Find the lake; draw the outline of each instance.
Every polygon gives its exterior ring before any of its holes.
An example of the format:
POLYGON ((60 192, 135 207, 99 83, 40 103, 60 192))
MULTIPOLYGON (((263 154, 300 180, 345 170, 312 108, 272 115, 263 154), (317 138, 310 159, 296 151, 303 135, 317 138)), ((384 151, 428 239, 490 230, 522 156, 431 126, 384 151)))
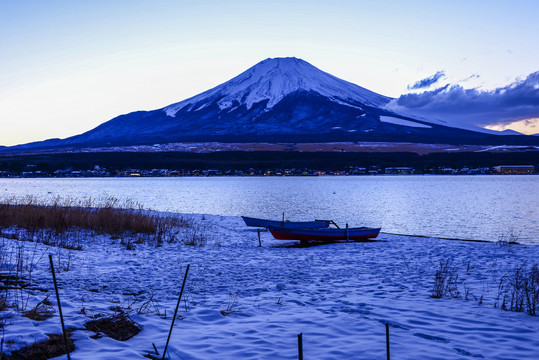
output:
POLYGON ((88 198, 99 199, 109 197, 134 200, 149 209, 175 212, 260 217, 281 220, 283 211, 287 220, 333 219, 341 225, 383 227, 381 232, 451 238, 494 241, 511 239, 530 244, 539 244, 539 176, 530 175, 516 176, 386 176, 377 176, 264 177, 196 177, 150 178, 0 179, 0 197, 22 197, 30 195, 45 199, 57 197, 88 198))

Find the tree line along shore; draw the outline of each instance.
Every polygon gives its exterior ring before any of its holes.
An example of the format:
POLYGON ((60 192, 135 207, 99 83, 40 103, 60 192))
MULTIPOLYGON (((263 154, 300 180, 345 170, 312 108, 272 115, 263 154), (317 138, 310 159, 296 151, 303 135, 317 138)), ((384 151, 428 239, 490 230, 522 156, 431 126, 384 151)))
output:
POLYGON ((103 153, 76 153, 21 155, 8 155, 0 156, 0 177, 55 177, 160 176, 196 176, 289 175, 356 175, 379 174, 490 174, 499 173, 495 167, 505 165, 534 167, 532 171, 526 171, 522 173, 536 173, 539 166, 539 151, 509 152, 472 152, 419 154, 406 152, 398 153, 346 153, 324 152, 255 152, 231 151, 229 152, 197 153, 179 152, 145 153, 127 153, 123 152, 103 153))

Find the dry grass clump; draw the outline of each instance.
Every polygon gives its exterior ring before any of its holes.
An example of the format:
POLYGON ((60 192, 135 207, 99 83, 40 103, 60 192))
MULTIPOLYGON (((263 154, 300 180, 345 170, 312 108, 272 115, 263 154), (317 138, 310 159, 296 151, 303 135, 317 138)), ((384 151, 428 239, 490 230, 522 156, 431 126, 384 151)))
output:
POLYGON ((196 226, 192 226, 189 232, 184 235, 183 242, 186 245, 190 246, 201 247, 205 246, 208 242, 208 238, 206 234, 200 227, 196 226))
MULTIPOLYGON (((49 339, 15 351, 14 350, 10 356, 2 356, 2 360, 45 360, 66 354, 64 341, 62 334, 55 334, 53 335, 49 335, 49 339)), ((68 347, 71 354, 75 349, 74 343, 71 337, 71 332, 67 332, 68 347)))
POLYGON ((8 293, 7 292, 7 288, 6 290, 0 289, 0 311, 4 311, 8 308, 7 297, 8 293))
POLYGON ((503 276, 500 281, 498 288, 498 294, 495 306, 498 306, 502 309, 508 311, 522 312, 526 311, 529 315, 536 316, 539 303, 539 271, 537 263, 528 269, 525 263, 519 266, 511 273, 503 276))
POLYGON ((142 326, 134 321, 124 312, 120 312, 108 317, 105 317, 90 321, 84 324, 85 328, 96 333, 102 333, 113 339, 120 341, 125 341, 138 334, 141 330, 142 326))
MULTIPOLYGON (((521 312, 525 312, 532 316, 536 316, 539 305, 539 264, 534 264, 530 267, 524 262, 502 276, 498 284, 498 293, 493 306, 506 311, 521 312)), ((454 266, 451 260, 440 260, 439 267, 435 272, 433 288, 432 287, 431 298, 441 298, 445 296, 449 296, 453 298, 461 298, 460 287, 464 287, 466 301, 471 297, 475 298, 479 305, 483 304, 483 294, 478 298, 466 286, 464 280, 459 280, 458 268, 454 266)), ((466 275, 470 275, 470 272, 474 267, 469 261, 467 264, 466 275)))
POLYGON ((45 299, 41 301, 33 308, 23 313, 23 316, 36 321, 43 321, 47 319, 52 317, 54 313, 54 308, 53 310, 52 303, 48 300, 49 294, 45 299))
POLYGON ((440 260, 439 268, 436 270, 435 275, 434 283, 431 295, 432 298, 441 298, 448 294, 453 298, 457 298, 460 297, 460 292, 458 288, 459 283, 458 278, 459 278, 458 271, 457 267, 453 265, 451 260, 445 260, 447 261, 440 260))
POLYGON ((238 302, 238 296, 231 293, 229 293, 229 298, 228 303, 226 309, 220 311, 221 315, 226 316, 230 315, 234 313, 240 312, 242 309, 238 302))
POLYGON ((504 246, 519 245, 520 243, 520 233, 517 233, 512 229, 505 233, 501 234, 496 242, 500 245, 504 246))
POLYGON ((0 239, 0 310, 10 307, 14 307, 20 311, 24 311, 26 308, 31 296, 27 290, 41 290, 33 284, 32 275, 43 254, 39 254, 35 246, 30 249, 22 243, 9 246, 4 239, 0 239))

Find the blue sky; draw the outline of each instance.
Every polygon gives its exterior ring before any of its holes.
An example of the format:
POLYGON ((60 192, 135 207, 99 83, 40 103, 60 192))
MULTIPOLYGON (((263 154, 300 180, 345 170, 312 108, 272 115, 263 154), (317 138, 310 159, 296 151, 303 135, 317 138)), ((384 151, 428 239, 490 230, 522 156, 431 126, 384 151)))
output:
MULTIPOLYGON (((538 77, 528 77, 539 70, 539 21, 539 2, 533 1, 375 1, 147 1, 25 1, 0 0, 0 145, 10 145, 57 137, 63 138, 86 131, 118 115, 137 110, 153 110, 184 99, 224 82, 265 58, 285 56, 298 57, 331 74, 387 96, 398 98, 407 93, 399 105, 414 104, 416 111, 418 102, 410 100, 410 96, 421 96, 423 100, 437 96, 437 90, 445 86, 443 101, 452 97, 451 89, 472 96, 488 95, 489 100, 481 104, 496 102, 497 89, 504 89, 504 93, 525 81, 532 94, 516 107, 504 108, 504 117, 478 115, 478 125, 502 128, 514 122, 520 131, 539 132, 539 105, 534 106, 538 77)), ((424 109, 436 112, 435 100, 424 109)), ((449 111, 445 102, 441 109, 449 111)))

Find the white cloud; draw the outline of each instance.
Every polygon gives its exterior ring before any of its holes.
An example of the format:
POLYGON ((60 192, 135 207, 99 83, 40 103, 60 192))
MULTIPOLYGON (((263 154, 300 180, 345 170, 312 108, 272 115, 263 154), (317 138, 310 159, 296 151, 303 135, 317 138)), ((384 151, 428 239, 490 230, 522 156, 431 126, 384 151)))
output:
MULTIPOLYGON (((491 90, 465 89, 459 85, 446 85, 437 89, 420 93, 413 93, 402 95, 388 104, 388 109, 398 112, 412 114, 426 118, 451 119, 474 126, 486 127, 491 126, 502 126, 521 121, 539 118, 539 71, 530 74, 523 80, 518 80, 511 84, 491 90)), ((530 126, 534 124, 530 122, 530 126)))

